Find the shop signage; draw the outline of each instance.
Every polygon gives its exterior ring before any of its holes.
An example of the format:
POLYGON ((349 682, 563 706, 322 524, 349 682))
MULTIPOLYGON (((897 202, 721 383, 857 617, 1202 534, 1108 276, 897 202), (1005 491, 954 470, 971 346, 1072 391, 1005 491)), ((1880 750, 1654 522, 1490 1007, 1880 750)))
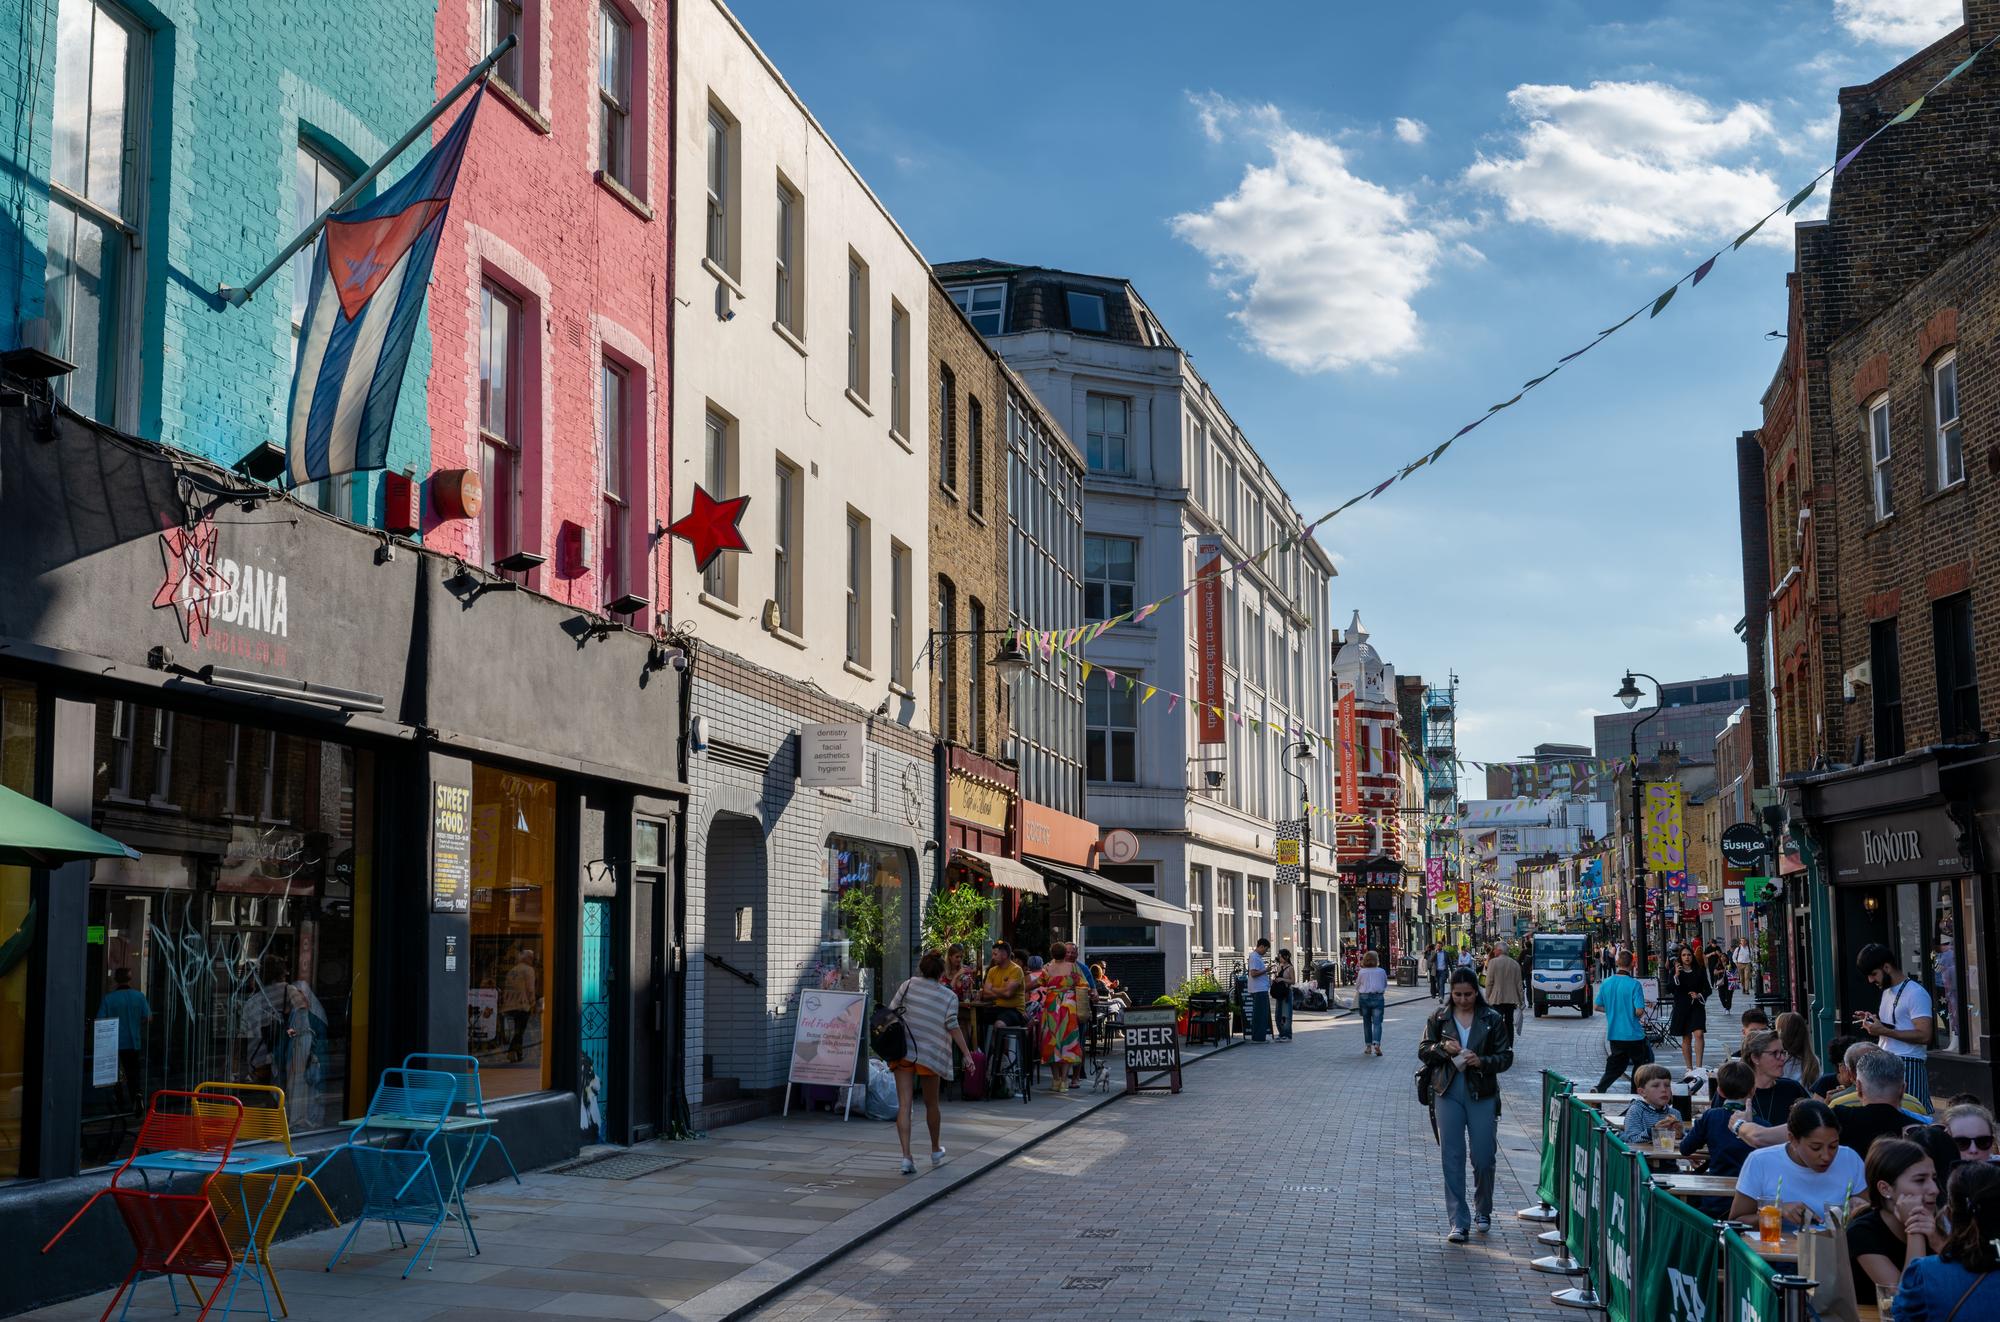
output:
POLYGON ((471 789, 466 786, 434 782, 433 791, 431 906, 433 912, 462 913, 469 911, 471 883, 471 789))
POLYGON ((974 780, 954 771, 949 779, 947 800, 949 815, 976 824, 998 832, 1005 832, 1012 796, 1002 787, 974 780))
POLYGON ((1712 900, 1703 899, 1698 902, 1698 912, 1703 915, 1709 915, 1713 913, 1714 909, 1714 904, 1712 900))
POLYGON ((1296 839, 1279 838, 1275 843, 1275 864, 1284 867, 1298 867, 1300 852, 1300 841, 1296 839))
POLYGON ((1337 735, 1339 743, 1338 784, 1338 810, 1344 814, 1354 814, 1360 810, 1360 792, 1358 768, 1356 762, 1357 740, 1357 726, 1356 697, 1351 689, 1339 697, 1336 704, 1337 735))
POLYGON ((801 784, 810 787, 862 787, 865 783, 865 752, 867 741, 866 726, 861 723, 808 723, 801 725, 799 739, 799 773, 801 784))
POLYGON ((155 609, 173 609, 184 641, 200 648, 216 623, 226 624, 283 640, 288 634, 288 590, 286 575, 221 556, 218 529, 210 517, 189 526, 169 526, 159 536, 163 577, 152 603, 155 609))
POLYGON ((1462 880, 1457 883, 1457 913, 1472 914, 1472 889, 1469 880, 1462 880))
POLYGON ((112 1087, 118 1083, 119 1055, 119 1020, 115 1018, 93 1020, 91 1085, 95 1088, 112 1087))
POLYGON ((1125 1040, 1125 1092, 1129 1094, 1144 1091, 1167 1091, 1176 1094, 1182 1090, 1181 1061, 1176 1009, 1171 1006, 1128 1008, 1123 1017, 1125 1040), (1169 1080, 1164 1086, 1159 1081, 1163 1075, 1169 1080))
MULTIPOLYGON (((845 1086, 854 1082, 861 1062, 862 1026, 867 996, 860 991, 810 990, 801 993, 787 1082, 838 1087, 847 1092, 847 1105, 851 1111, 851 1089, 845 1086)), ((788 1086, 785 1111, 789 1112, 790 1090, 788 1086)))
POLYGON ((1959 829, 1943 805, 1828 824, 1827 837, 1836 880, 1846 882, 1869 882, 1924 879, 1970 871, 1970 863, 1964 858, 1959 829))
POLYGON ((1766 852, 1766 841, 1762 832, 1755 826, 1747 823, 1737 823, 1727 828, 1720 837, 1719 846, 1724 859, 1733 867, 1741 869, 1755 869, 1763 863, 1766 852))
POLYGON ((1024 799, 1021 803, 1022 845, 1024 853, 1055 862, 1087 867, 1093 863, 1093 854, 1099 839, 1099 831, 1094 823, 1024 799))
POLYGON ((1223 551, 1221 538, 1207 535, 1196 542, 1197 585, 1195 595, 1197 662, 1195 693, 1198 710, 1199 743, 1206 746, 1226 744, 1228 728, 1221 710, 1224 699, 1224 659, 1222 654, 1224 633, 1224 598, 1222 578, 1223 551))

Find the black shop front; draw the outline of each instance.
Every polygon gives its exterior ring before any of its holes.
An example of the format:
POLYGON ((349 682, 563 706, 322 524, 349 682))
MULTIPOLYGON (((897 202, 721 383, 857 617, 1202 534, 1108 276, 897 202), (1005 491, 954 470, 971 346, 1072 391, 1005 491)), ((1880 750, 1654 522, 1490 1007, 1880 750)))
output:
POLYGON ((397 538, 342 523, 195 459, 58 414, 0 409, 0 782, 134 847, 141 857, 44 869, 0 867, 0 1220, 0 1315, 112 1282, 125 1237, 107 1203, 45 1260, 35 1252, 123 1157, 150 1093, 213 1081, 279 1086, 301 1152, 340 1142, 339 1121, 362 1114, 380 1073, 416 1051, 474 1057, 498 1131, 521 1168, 548 1164, 597 1141, 629 1142, 673 1129, 678 1099, 683 676, 671 641, 637 634, 397 538))
POLYGON ((1818 924, 1811 937, 1820 950, 1816 965, 1829 971, 1839 1024, 1848 1024, 1857 1010, 1877 1011, 1881 997, 1856 968, 1857 953, 1867 944, 1879 942, 1894 952, 1902 970, 1930 992, 1937 1025, 1928 1054, 1931 1095, 1940 1099, 1962 1092, 1978 1093, 1990 1106, 1999 1088, 1993 1050, 1995 884, 1991 861, 2000 857, 2000 758, 1986 745, 1934 748, 1801 782, 1800 808, 1821 855, 1813 884, 1829 887, 1831 931, 1818 924))

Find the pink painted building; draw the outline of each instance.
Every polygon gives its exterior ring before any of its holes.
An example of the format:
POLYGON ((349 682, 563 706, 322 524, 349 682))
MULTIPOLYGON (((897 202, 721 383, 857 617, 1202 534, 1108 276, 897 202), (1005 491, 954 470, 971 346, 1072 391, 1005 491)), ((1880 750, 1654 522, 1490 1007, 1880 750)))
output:
POLYGON ((668 598, 671 539, 652 537, 657 524, 670 522, 668 402, 670 271, 668 234, 670 13, 665 0, 440 0, 437 13, 438 89, 445 90, 509 31, 521 40, 496 71, 473 133, 436 261, 428 314, 433 346, 428 406, 434 470, 421 499, 425 542, 485 569, 519 551, 545 557, 538 566, 512 574, 524 587, 579 607, 651 631, 668 598))

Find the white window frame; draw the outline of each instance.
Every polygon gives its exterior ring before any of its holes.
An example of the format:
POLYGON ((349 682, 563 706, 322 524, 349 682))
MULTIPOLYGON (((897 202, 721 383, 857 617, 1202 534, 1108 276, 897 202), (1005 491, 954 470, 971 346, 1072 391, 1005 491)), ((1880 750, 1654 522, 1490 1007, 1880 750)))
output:
POLYGON ((983 517, 986 512, 986 492, 987 482, 984 445, 984 407, 979 398, 968 390, 966 421, 967 497, 971 513, 983 517))
POLYGON ((854 399, 865 406, 868 399, 869 357, 869 271, 867 263, 850 249, 848 269, 848 339, 847 390, 854 399))
POLYGON ((1938 356, 1930 372, 1935 454, 1938 490, 1943 490, 1963 482, 1966 476, 1960 398, 1959 378, 1955 349, 1938 356), (1948 377, 1950 384, 1950 413, 1946 414, 1945 387, 1948 377))
POLYGON ((800 467, 780 454, 775 460, 774 541, 773 600, 777 606, 776 621, 779 629, 797 636, 803 633, 799 612, 801 604, 800 555, 803 545, 803 476, 800 467))
POLYGON ((1066 315, 1072 330, 1079 330, 1088 333, 1100 334, 1108 332, 1108 302, 1102 293, 1084 290, 1066 289, 1064 293, 1066 315), (1077 309, 1080 300, 1087 308, 1094 299, 1099 326, 1085 326, 1078 324, 1077 309))
POLYGON ((1894 513, 1893 486, 1890 463, 1893 451, 1893 437, 1888 395, 1882 394, 1869 401, 1866 418, 1871 458, 1871 486, 1874 516, 1877 521, 1885 520, 1894 513))
POLYGON ((1123 475, 1131 475, 1131 417, 1132 401, 1130 397, 1092 392, 1086 395, 1086 466, 1090 472, 1123 475), (1122 414, 1122 426, 1114 431, 1111 427, 1110 409, 1115 404, 1122 414))
POLYGON ((987 752, 988 723, 985 715, 987 678, 983 635, 987 625, 986 605, 977 597, 967 597, 967 616, 969 691, 971 702, 971 717, 967 743, 978 751, 987 752))
POLYGON ((1103 785, 1139 785, 1141 780, 1139 729, 1141 724, 1139 694, 1144 682, 1138 675, 1121 672, 1120 684, 1115 685, 1099 670, 1085 685, 1085 754, 1086 776, 1089 783, 1103 785), (1117 776, 1116 738, 1120 735, 1129 735, 1131 743, 1131 777, 1122 779, 1117 776), (1092 743, 1101 737, 1103 741, 1103 777, 1093 777, 1088 774, 1089 754, 1092 743), (1093 692, 1103 693, 1106 710, 1102 722, 1092 719, 1090 697, 1093 692), (1114 704, 1129 704, 1130 724, 1119 722, 1120 711, 1114 709, 1114 704), (1129 676, 1135 683, 1129 691, 1124 687, 1123 680, 1129 676))
POLYGON ((910 439, 910 316, 900 303, 891 299, 890 411, 890 429, 893 435, 906 441, 910 439))
POLYGON ((508 34, 516 35, 516 45, 494 65, 493 75, 515 92, 526 93, 523 74, 528 33, 525 0, 482 0, 482 31, 480 53, 490 52, 508 34))
POLYGON ((804 208, 803 194, 780 174, 776 184, 776 207, 774 317, 778 325, 799 340, 804 337, 804 286, 802 277, 804 208))
POLYGON ((720 107, 711 102, 707 112, 706 212, 705 257, 719 269, 734 273, 735 245, 731 241, 734 211, 733 180, 735 161, 734 124, 720 107))
POLYGON ((598 576, 601 602, 606 605, 633 590, 628 572, 630 523, 634 413, 632 406, 634 371, 609 355, 601 355, 599 412, 601 497, 598 576))
POLYGON ((644 144, 634 142, 633 122, 639 82, 639 26, 615 0, 599 0, 599 38, 597 88, 599 119, 598 167, 602 174, 636 196, 639 191, 635 161, 644 144))
MULTIPOLYGON (((704 469, 703 485, 716 500, 723 500, 735 495, 740 445, 737 421, 710 405, 705 414, 703 459, 704 469)), ((703 595, 733 607, 737 600, 736 557, 728 553, 716 557, 703 573, 703 595)))
MULTIPOLYGON (((294 198, 294 230, 301 231, 352 185, 355 176, 326 151, 302 136, 295 151, 294 198), (304 196, 301 172, 309 163, 314 172, 311 197, 304 196), (331 188, 321 188, 321 175, 326 176, 331 188)), ((304 503, 346 520, 353 514, 356 473, 341 473, 325 479, 302 484, 293 493, 304 503)), ((315 245, 306 245, 290 262, 293 285, 292 327, 292 358, 296 362, 313 266, 315 245)))
POLYGON ((846 636, 845 659, 851 665, 865 670, 870 664, 871 634, 869 615, 871 603, 870 565, 871 521, 851 507, 847 511, 847 528, 845 592, 846 604, 846 636))
POLYGON ((491 570, 494 563, 521 550, 524 544, 522 521, 526 462, 526 415, 522 388, 527 362, 528 301, 516 292, 483 277, 480 287, 479 424, 483 502, 480 525, 482 567, 491 570), (490 346, 495 310, 506 308, 508 333, 503 352, 506 375, 501 416, 496 419, 488 412, 491 357, 490 346))
POLYGON ((892 539, 890 546, 891 589, 890 602, 890 682, 908 691, 911 685, 911 666, 912 556, 908 547, 892 539))
POLYGON ((958 412, 956 376, 948 365, 940 363, 938 367, 938 427, 934 442, 938 457, 938 482, 945 490, 956 493, 959 452, 958 445, 958 412))
MULTIPOLYGON (((1140 539, 1110 534, 1085 533, 1082 570, 1084 620, 1095 621, 1108 619, 1136 607, 1140 551, 1140 539), (1129 581, 1115 579, 1102 572, 1094 576, 1090 571, 1090 549, 1093 542, 1101 544, 1120 543, 1131 546, 1132 577, 1129 581), (1119 590, 1126 592, 1127 601, 1122 610, 1114 609, 1113 593, 1119 590), (1101 611, 1093 609, 1090 603, 1093 591, 1098 592, 1101 611)), ((1108 557, 1101 557, 1100 571, 1108 564, 1108 557)))
MULTIPOLYGON (((150 32, 135 16, 102 0, 64 0, 64 6, 87 6, 93 23, 107 20, 123 30, 127 44, 117 207, 108 207, 91 193, 89 129, 94 119, 91 96, 98 83, 94 68, 86 78, 82 104, 82 192, 55 177, 57 161, 50 161, 50 215, 44 250, 45 263, 55 236, 57 210, 73 214, 76 226, 91 224, 105 231, 105 270, 113 290, 108 315, 101 300, 95 323, 100 341, 89 362, 76 353, 68 332, 76 319, 52 306, 45 266, 44 307, 52 325, 51 351, 77 364, 77 371, 52 381, 56 398, 102 421, 127 430, 136 429, 138 400, 145 357, 126 348, 140 342, 139 330, 145 302, 144 246, 145 182, 149 175, 146 145, 150 136, 150 32), (72 392, 94 361, 96 368, 93 407, 82 408, 72 392)), ((54 129, 59 131, 64 123, 63 88, 57 78, 54 129)), ((60 16, 56 17, 57 67, 60 71, 60 16)), ((81 290, 83 281, 74 281, 71 288, 81 290)), ((88 39, 94 57, 96 42, 88 39)))
POLYGON ((1002 282, 957 286, 947 291, 954 302, 965 314, 976 330, 987 337, 1004 333, 1007 292, 1007 285, 1002 282), (987 295, 993 296, 990 306, 981 307, 987 295), (990 327, 982 323, 989 319, 991 323, 990 327))

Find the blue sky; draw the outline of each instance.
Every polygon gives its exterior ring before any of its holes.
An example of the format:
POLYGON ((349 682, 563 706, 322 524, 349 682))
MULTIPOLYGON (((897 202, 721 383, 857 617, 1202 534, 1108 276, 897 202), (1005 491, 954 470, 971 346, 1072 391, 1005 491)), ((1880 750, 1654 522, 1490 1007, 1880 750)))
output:
MULTIPOLYGON (((741 18, 932 261, 980 256, 1129 277, 1312 519, 1424 453, 1682 274, 1831 160, 1838 86, 1868 81, 1959 22, 1960 0, 1440 0, 1422 4, 1276 0, 1255 4, 920 0, 738 0, 741 18)), ((1404 673, 1460 674, 1464 757, 1502 759, 1546 740, 1585 742, 1627 665, 1674 680, 1742 668, 1734 437, 1760 422, 1759 401, 1778 363, 1791 223, 1775 223, 1654 321, 1639 320, 1409 479, 1325 525, 1318 536, 1340 565, 1329 609, 1339 625, 1358 607, 1378 649, 1404 673)))

